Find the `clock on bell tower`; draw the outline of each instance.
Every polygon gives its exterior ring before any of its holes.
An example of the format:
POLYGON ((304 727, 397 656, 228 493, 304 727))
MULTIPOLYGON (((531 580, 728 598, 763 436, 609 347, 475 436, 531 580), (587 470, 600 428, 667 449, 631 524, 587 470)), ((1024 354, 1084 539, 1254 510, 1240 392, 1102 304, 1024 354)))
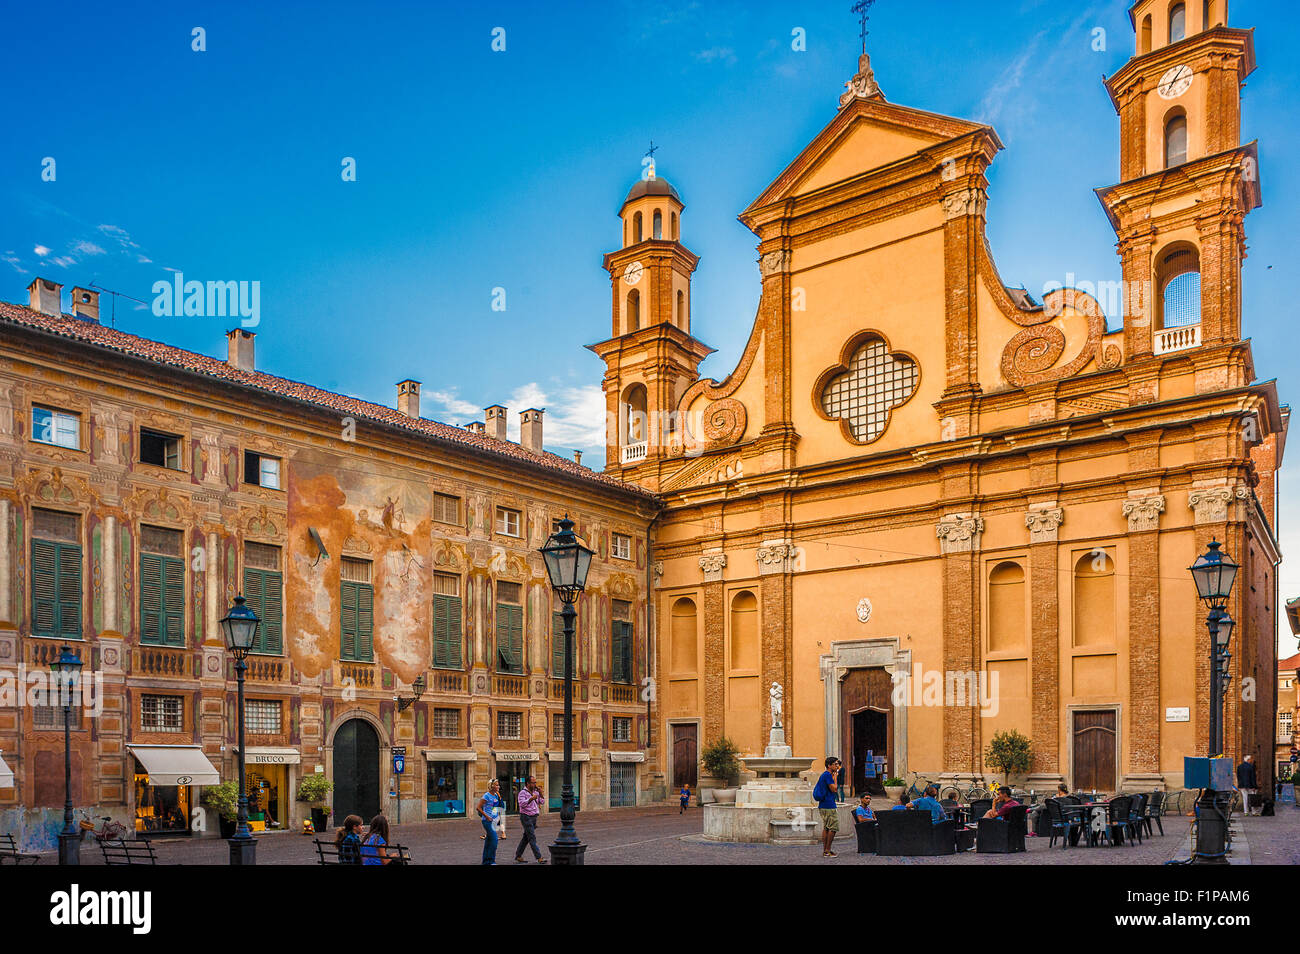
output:
POLYGON ((1096 190, 1117 234, 1126 291, 1125 360, 1131 362, 1187 350, 1233 345, 1242 338, 1240 276, 1245 251, 1244 216, 1261 204, 1256 142, 1241 143, 1241 87, 1255 67, 1253 32, 1227 26, 1227 0, 1140 0, 1129 9, 1136 36, 1135 56, 1105 82, 1120 120, 1120 184, 1096 190))

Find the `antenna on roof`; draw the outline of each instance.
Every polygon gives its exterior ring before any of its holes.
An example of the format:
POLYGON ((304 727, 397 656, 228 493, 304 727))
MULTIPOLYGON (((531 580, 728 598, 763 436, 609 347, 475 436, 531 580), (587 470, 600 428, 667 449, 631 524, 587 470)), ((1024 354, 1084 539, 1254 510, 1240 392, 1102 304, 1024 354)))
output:
POLYGON ((115 328, 115 314, 116 298, 123 297, 141 304, 147 306, 148 303, 128 295, 100 286, 96 283, 92 282, 88 287, 95 290, 109 294, 113 297, 110 317, 111 327, 115 328))

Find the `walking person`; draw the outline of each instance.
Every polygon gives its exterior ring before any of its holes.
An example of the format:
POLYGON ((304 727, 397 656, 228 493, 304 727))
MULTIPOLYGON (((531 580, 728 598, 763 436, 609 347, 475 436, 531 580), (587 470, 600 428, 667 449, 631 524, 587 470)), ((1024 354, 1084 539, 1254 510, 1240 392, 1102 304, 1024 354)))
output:
POLYGON ((1244 811, 1247 816, 1255 814, 1252 804, 1252 798, 1258 790, 1256 767, 1253 763, 1253 755, 1247 754, 1236 768, 1237 785, 1242 794, 1244 811))
POLYGON ((497 830, 497 819, 504 809, 500 793, 500 782, 494 778, 489 782, 487 790, 477 803, 475 810, 480 819, 484 829, 484 842, 481 865, 495 865, 497 847, 499 838, 497 830))
POLYGON ((813 796, 820 810, 823 826, 823 858, 836 858, 836 854, 832 849, 834 839, 838 831, 838 774, 841 763, 839 759, 829 756, 825 760, 826 769, 821 775, 813 791, 813 796))
POLYGON ((522 830, 521 838, 516 850, 514 859, 516 863, 526 863, 523 854, 526 846, 530 846, 538 864, 546 864, 547 862, 539 848, 536 837, 536 826, 538 821, 543 795, 537 784, 536 777, 530 774, 527 779, 526 787, 519 792, 517 802, 522 830))
POLYGON ((686 783, 680 791, 680 806, 679 815, 684 813, 689 806, 691 791, 689 783, 686 783))

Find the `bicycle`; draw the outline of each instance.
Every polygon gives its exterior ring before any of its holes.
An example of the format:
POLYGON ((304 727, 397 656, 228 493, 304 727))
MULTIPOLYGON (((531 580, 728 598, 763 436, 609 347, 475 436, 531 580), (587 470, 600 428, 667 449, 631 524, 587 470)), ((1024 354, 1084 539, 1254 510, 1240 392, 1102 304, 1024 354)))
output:
POLYGON ((81 811, 82 818, 79 823, 80 835, 80 840, 84 842, 87 832, 93 833, 98 843, 118 841, 124 840, 128 830, 123 824, 114 821, 108 816, 101 817, 102 827, 97 829, 86 810, 81 811))
POLYGON ((926 788, 937 783, 931 781, 923 776, 918 772, 911 772, 912 782, 908 788, 907 793, 910 800, 914 800, 923 796, 926 788))
POLYGON ((972 783, 971 787, 964 789, 955 784, 948 785, 941 789, 940 798, 969 804, 972 800, 993 798, 993 794, 989 791, 972 783))

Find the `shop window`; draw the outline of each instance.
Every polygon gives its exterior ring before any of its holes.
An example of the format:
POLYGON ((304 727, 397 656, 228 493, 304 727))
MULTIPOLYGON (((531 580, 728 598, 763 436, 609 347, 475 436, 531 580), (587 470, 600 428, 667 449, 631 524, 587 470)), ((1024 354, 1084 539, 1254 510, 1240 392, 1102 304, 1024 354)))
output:
POLYGON ((280 700, 248 699, 245 705, 245 720, 247 733, 258 735, 279 735, 283 733, 283 704, 280 700))
POLYGON ((143 645, 184 646, 185 563, 182 557, 184 535, 179 530, 147 526, 140 526, 140 640, 143 645))
POLYGON ((433 737, 441 739, 460 739, 463 734, 462 729, 461 710, 456 708, 435 708, 432 721, 433 737))
POLYGON ((148 732, 180 733, 184 730, 183 719, 183 697, 146 694, 141 696, 141 730, 148 732))
POLYGON ((245 451, 244 460, 244 482, 271 489, 281 489, 281 459, 249 451, 245 451))
POLYGON ((501 740, 522 740, 522 712, 497 712, 497 738, 501 740))
POLYGON ((466 763, 455 761, 429 761, 427 769, 427 818, 446 817, 464 817, 466 813, 465 778, 466 763))
POLYGON ((141 428, 140 435, 140 462, 175 470, 181 470, 182 439, 178 436, 141 428))
POLYGON ((462 632, 463 611, 459 585, 461 579, 454 574, 434 573, 433 578, 433 654, 432 665, 436 668, 463 669, 462 632))
POLYGON ((1114 644, 1116 638, 1116 591, 1115 566, 1112 556, 1104 549, 1098 548, 1085 553, 1076 560, 1074 575, 1074 646, 1083 647, 1114 644))
POLYGON ((612 556, 617 559, 632 560, 632 540, 630 536, 616 533, 612 535, 612 556))
POLYGON ((31 571, 32 609, 32 635, 71 640, 82 640, 82 549, 80 545, 80 519, 77 515, 33 508, 32 518, 31 571))
POLYGON ((459 525, 461 521, 460 514, 461 498, 453 495, 438 493, 433 494, 433 519, 437 522, 454 525, 459 525))
POLYGON ((31 439, 38 442, 71 449, 80 449, 80 415, 39 406, 33 406, 31 439))
MULTIPOLYGON (((551 762, 548 771, 547 803, 549 811, 558 812, 561 808, 563 789, 563 762, 551 762)), ((582 774, 582 763, 575 763, 572 768, 571 780, 575 810, 579 810, 581 806, 582 774)))
POLYGON ((496 627, 496 643, 498 671, 509 674, 522 674, 524 670, 522 589, 519 583, 497 582, 496 627))
POLYGON ((253 652, 270 655, 281 655, 283 651, 283 582, 280 570, 280 547, 272 545, 250 542, 245 544, 244 555, 243 594, 247 604, 261 620, 257 630, 253 652))
POLYGON ((341 565, 340 659, 351 661, 373 662, 373 613, 374 593, 371 581, 371 561, 342 558, 341 565))
POLYGON ((626 743, 632 741, 632 718, 628 717, 613 717, 611 720, 611 741, 618 743, 626 743))
POLYGON ((613 682, 627 684, 633 683, 633 625, 631 621, 631 603, 615 599, 612 603, 611 668, 611 678, 613 682))
POLYGON ((188 786, 161 786, 149 784, 149 777, 137 760, 134 776, 136 812, 135 823, 136 831, 146 833, 171 832, 188 832, 192 789, 188 786))
POLYGON ((989 606, 989 650, 993 652, 1019 648, 1025 646, 1026 616, 1026 599, 1025 576, 1023 568, 1017 562, 1007 561, 998 564, 990 573, 988 602, 989 606))
POLYGON ((695 602, 688 598, 680 598, 674 602, 671 612, 671 671, 675 673, 695 673, 697 669, 697 608, 695 602))

